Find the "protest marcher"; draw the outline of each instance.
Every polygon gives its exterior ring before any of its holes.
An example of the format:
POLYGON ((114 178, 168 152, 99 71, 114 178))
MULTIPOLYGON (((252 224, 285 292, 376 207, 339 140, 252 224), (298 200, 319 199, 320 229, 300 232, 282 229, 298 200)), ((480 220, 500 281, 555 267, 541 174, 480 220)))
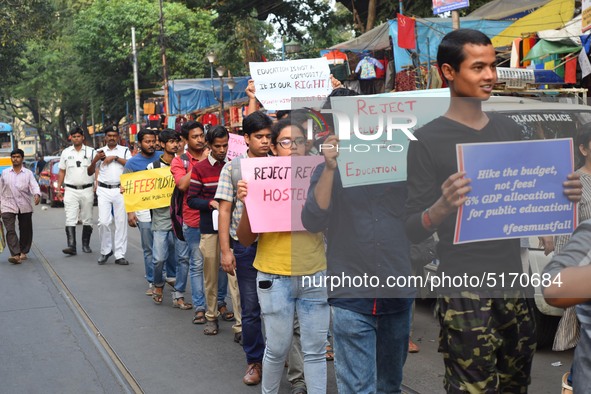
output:
POLYGON ((236 188, 239 175, 234 175, 233 168, 241 158, 266 157, 270 151, 272 120, 262 112, 256 111, 244 118, 243 123, 244 138, 249 147, 246 153, 230 162, 226 163, 221 172, 215 197, 219 202, 219 238, 221 253, 221 264, 224 270, 230 275, 237 275, 240 297, 242 317, 242 345, 245 353, 248 366, 243 381, 246 385, 256 385, 260 383, 262 375, 262 360, 265 347, 261 324, 260 307, 257 292, 257 285, 256 280, 257 272, 253 264, 256 253, 256 242, 246 248, 238 242, 236 231, 244 206, 242 202, 236 199, 236 188))
MULTIPOLYGON (((583 194, 577 210, 580 223, 591 218, 591 124, 588 123, 579 130, 576 137, 575 145, 576 153, 578 156, 578 170, 576 171, 580 176, 583 187, 583 194)), ((560 321, 553 344, 553 350, 557 351, 561 351, 573 348, 577 345, 579 326, 574 307, 566 309, 560 321)), ((570 235, 556 236, 554 244, 554 253, 559 253, 569 240, 570 235)), ((550 253, 549 249, 546 254, 550 253)))
MULTIPOLYGON (((583 187, 583 192, 581 200, 578 206, 578 210, 579 224, 591 218, 591 124, 587 123, 578 131, 575 142, 576 152, 578 156, 578 168, 577 172, 580 176, 583 187)), ((581 333, 581 329, 579 321, 577 317, 577 308, 574 306, 569 306, 565 310, 560 320, 555 336, 553 347, 553 351, 562 351, 576 347, 580 339, 581 333)), ((546 241, 544 244, 547 254, 554 250, 555 255, 560 254, 570 239, 570 235, 563 235, 555 237, 555 242, 550 242, 549 248, 546 241)), ((557 264, 552 269, 552 274, 558 273, 557 264)), ((572 380, 572 374, 567 374, 566 381, 572 380)), ((545 271, 550 272, 550 264, 546 266, 545 271)), ((589 391, 591 387, 588 387, 582 392, 589 391)), ((561 264, 560 268, 565 268, 561 264)))
POLYGON ((41 195, 39 186, 32 172, 23 166, 24 155, 24 151, 20 149, 16 149, 10 152, 12 167, 4 169, 0 175, 0 211, 2 220, 6 229, 6 241, 11 255, 8 259, 9 263, 18 264, 26 260, 32 243, 33 233, 32 219, 33 207, 31 200, 33 197, 35 206, 39 204, 41 195), (19 233, 17 236, 16 227, 16 222, 18 220, 19 233))
MULTIPOLYGON (((151 215, 150 210, 140 210, 142 211, 130 212, 127 214, 128 226, 139 228, 144 257, 145 273, 145 278, 148 283, 148 288, 144 294, 152 297, 153 289, 153 274, 154 270, 153 259, 153 234, 151 228, 151 215)), ((127 161, 124 167, 124 173, 128 173, 146 170, 148 164, 152 163, 155 159, 159 158, 162 153, 161 151, 156 152, 155 148, 156 140, 156 136, 154 130, 142 129, 138 132, 137 137, 139 152, 127 161)))
MULTIPOLYGON (((276 232, 256 234, 252 232, 247 209, 245 207, 237 229, 238 239, 242 245, 249 246, 258 239, 258 243, 254 266, 257 270, 257 292, 265 328, 266 344, 263 361, 262 393, 274 393, 278 392, 286 358, 291 347, 294 329, 294 319, 297 312, 304 363, 304 375, 308 393, 326 393, 326 369, 325 346, 329 323, 329 307, 327 301, 326 287, 307 285, 303 283, 304 276, 315 280, 320 284, 326 273, 326 257, 324 251, 324 241, 322 233, 311 234, 305 231, 291 232, 276 232)), ((288 118, 273 125, 271 146, 274 154, 287 157, 305 156, 306 140, 304 129, 299 125, 292 125, 288 118)), ((241 180, 238 184, 237 198, 243 202, 249 190, 246 181, 241 180)), ((285 215, 292 215, 289 210, 285 215)))
MULTIPOLYGON (((519 239, 500 240, 453 244, 457 209, 467 201, 471 180, 457 169, 456 144, 508 141, 515 141, 521 138, 520 127, 511 120, 501 115, 482 112, 482 102, 489 98, 497 80, 495 51, 489 38, 478 30, 458 29, 446 35, 439 46, 437 61, 449 85, 451 99, 447 113, 414 132, 417 141, 411 141, 408 153, 408 198, 406 204, 406 231, 412 242, 418 243, 437 231, 439 238, 437 251, 440 262, 438 270, 453 278, 466 275, 480 275, 484 272, 493 273, 523 273, 519 239)), ((441 289, 437 301, 437 314, 441 328, 439 350, 443 355, 445 368, 444 383, 445 390, 450 393, 471 392, 502 392, 525 393, 530 382, 531 364, 536 346, 534 321, 523 291, 519 289, 500 288, 496 289, 464 287, 441 289)), ((581 184, 576 174, 570 174, 563 184, 565 195, 572 201, 580 200, 581 184)))
POLYGON ((57 195, 64 203, 66 233, 68 247, 62 250, 64 254, 77 255, 76 244, 76 225, 79 218, 83 225, 82 242, 82 251, 86 253, 92 252, 89 245, 92 232, 92 211, 94 200, 94 178, 90 169, 92 160, 96 152, 94 148, 84 145, 84 137, 83 130, 79 126, 69 132, 72 146, 64 149, 60 158, 57 191, 57 195), (63 195, 61 191, 63 185, 66 189, 63 195))
POLYGON ((556 307, 565 308, 575 307, 576 315, 580 322, 580 337, 575 350, 573 364, 570 374, 566 373, 563 377, 563 393, 569 392, 574 393, 591 393, 591 292, 589 286, 591 279, 590 251, 591 239, 591 220, 586 220, 580 224, 559 253, 555 253, 551 261, 544 269, 543 274, 550 274, 550 278, 547 282, 548 286, 543 287, 544 297, 549 304, 556 307), (570 388, 570 392, 564 389, 570 388))
POLYGON ((128 148, 119 145, 119 128, 114 125, 104 128, 106 146, 98 150, 92 161, 89 172, 92 176, 97 168, 98 172, 97 181, 98 215, 98 225, 101 248, 101 255, 97 261, 99 265, 105 264, 109 257, 114 254, 116 264, 123 265, 129 264, 125 257, 127 246, 127 216, 124 205, 123 196, 120 192, 120 178, 128 159, 132 158, 128 148), (111 223, 114 223, 115 230, 114 235, 111 229, 111 223))
POLYGON ((187 150, 173 159, 171 165, 171 172, 175 180, 176 186, 180 191, 184 192, 182 212, 183 216, 183 227, 182 232, 189 249, 189 276, 191 284, 192 304, 195 312, 192 320, 194 324, 205 324, 205 298, 203 290, 203 257, 199 248, 201 236, 200 229, 200 216, 199 211, 189 207, 187 203, 187 195, 193 166, 207 158, 208 153, 205 142, 204 126, 198 122, 191 120, 181 125, 181 139, 185 141, 187 150))
MULTIPOLYGON (((327 275, 339 277, 344 275, 350 277, 376 276, 385 282, 387 276, 402 277, 411 275, 410 246, 404 232, 403 208, 406 197, 406 186, 404 182, 378 184, 344 188, 338 168, 338 138, 331 134, 326 139, 322 150, 325 162, 317 167, 312 178, 302 216, 304 227, 312 233, 326 231, 327 245, 327 275)), ((350 288, 335 286, 328 294, 332 312, 333 337, 335 354, 334 358, 338 391, 345 393, 372 393, 379 392, 400 393, 404 366, 407 356, 409 342, 410 310, 415 290, 406 288, 384 292, 370 288, 350 288)), ((339 88, 337 94, 341 96, 352 96, 357 94, 353 91, 339 88)))
MULTIPOLYGON (((187 282, 189 266, 189 251, 187 243, 177 238, 173 232, 169 206, 152 209, 152 220, 151 229, 153 233, 153 242, 154 286, 152 298, 156 304, 162 304, 163 288, 165 284, 164 273, 164 266, 170 255, 173 254, 177 263, 176 278, 174 286, 173 302, 172 306, 184 310, 188 310, 192 309, 192 304, 184 302, 184 294, 187 282)), ((175 157, 178 150, 179 135, 172 129, 164 129, 159 134, 159 141, 164 152, 160 157, 148 165, 147 169, 170 167, 170 164, 175 157)))
MULTIPOLYGON (((218 295, 220 264, 220 250, 217 230, 214 229, 213 216, 213 211, 217 211, 219 204, 214 198, 217 188, 220 173, 225 163, 228 146, 228 131, 222 126, 215 126, 208 131, 206 138, 210 152, 206 160, 201 161, 193 166, 190 184, 187 194, 187 202, 192 209, 199 209, 200 215, 200 224, 201 240, 199 246, 203 258, 205 294, 207 307, 206 314, 207 323, 204 328, 204 335, 216 335, 219 329, 218 316, 227 321, 234 320, 234 314, 228 310, 224 299, 221 304, 218 295)), ((235 276, 231 276, 229 285, 232 298, 232 302, 235 309, 240 308, 240 303, 237 282, 235 276)), ((235 336, 241 335, 241 317, 238 313, 238 322, 233 327, 235 336)), ((222 271, 226 278, 225 284, 228 278, 226 273, 222 271)))

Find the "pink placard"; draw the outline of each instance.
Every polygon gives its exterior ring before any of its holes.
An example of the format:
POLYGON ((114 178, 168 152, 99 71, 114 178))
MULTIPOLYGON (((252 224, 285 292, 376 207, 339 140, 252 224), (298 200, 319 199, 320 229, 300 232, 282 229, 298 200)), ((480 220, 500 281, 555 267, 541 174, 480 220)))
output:
POLYGON ((227 156, 226 157, 229 162, 236 157, 243 155, 247 151, 248 147, 245 141, 243 136, 231 133, 230 132, 229 136, 227 156))
POLYGON ((304 231, 301 219, 301 212, 306 199, 311 177, 316 167, 325 160, 322 156, 304 156, 302 157, 272 157, 241 159, 242 178, 248 182, 248 193, 245 202, 249 217, 251 228, 254 233, 294 231, 304 231))

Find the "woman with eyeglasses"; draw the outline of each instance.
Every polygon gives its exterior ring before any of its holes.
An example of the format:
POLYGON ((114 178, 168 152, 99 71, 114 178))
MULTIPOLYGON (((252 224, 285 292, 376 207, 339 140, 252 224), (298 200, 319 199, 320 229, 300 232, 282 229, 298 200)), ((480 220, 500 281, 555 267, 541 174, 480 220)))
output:
MULTIPOLYGON (((294 318, 296 312, 299 320, 304 364, 304 374, 308 394, 326 393, 326 369, 325 344, 329 323, 329 310, 326 287, 310 285, 321 283, 326 273, 326 258, 322 233, 313 234, 306 231, 265 233, 257 234, 252 232, 246 207, 237 230, 239 241, 244 245, 249 245, 258 240, 257 252, 253 266, 258 270, 257 281, 257 290, 266 337, 266 346, 263 360, 262 393, 278 393, 285 362, 292 342, 294 318)), ((276 156, 304 156, 306 151, 306 141, 304 129, 300 125, 294 124, 288 119, 283 119, 272 126, 271 149, 276 156)), ((238 182, 237 197, 243 201, 248 192, 248 184, 243 180, 238 182)), ((286 215, 293 214, 289 210, 286 215)))

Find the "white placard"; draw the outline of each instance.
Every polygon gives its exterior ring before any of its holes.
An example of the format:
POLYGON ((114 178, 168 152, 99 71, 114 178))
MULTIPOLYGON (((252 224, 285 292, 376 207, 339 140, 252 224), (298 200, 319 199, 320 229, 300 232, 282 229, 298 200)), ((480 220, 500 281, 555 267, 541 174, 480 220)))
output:
POLYGON ((249 63, 251 76, 255 83, 256 97, 267 110, 290 110, 292 105, 292 98, 308 98, 327 97, 332 90, 328 60, 322 57, 314 59, 303 59, 287 61, 263 62, 253 62, 249 63))

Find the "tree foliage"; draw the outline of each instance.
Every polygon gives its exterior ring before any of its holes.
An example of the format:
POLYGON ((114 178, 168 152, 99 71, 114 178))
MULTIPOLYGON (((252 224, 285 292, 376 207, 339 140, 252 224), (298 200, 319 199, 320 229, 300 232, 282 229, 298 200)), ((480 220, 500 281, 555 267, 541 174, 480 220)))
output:
POLYGON ((21 53, 25 50, 27 41, 32 38, 40 38, 52 35, 50 18, 52 17, 53 11, 50 5, 47 1, 39 0, 2 0, 0 3, 0 70, 2 70, 2 79, 0 79, 0 89, 18 80, 19 76, 18 60, 21 53))
MULTIPOLYGON (((135 27, 138 47, 139 82, 142 87, 161 88, 163 80, 162 67, 162 59, 160 55, 159 11, 158 4, 153 1, 143 0, 96 0, 90 7, 83 11, 76 17, 74 30, 71 34, 75 40, 74 44, 80 63, 91 77, 91 91, 99 105, 101 101, 109 114, 119 117, 125 112, 126 102, 133 102, 133 71, 131 41, 131 26, 135 27)), ((169 79, 205 77, 205 53, 215 40, 211 26, 212 12, 197 10, 189 11, 184 5, 177 3, 164 3, 164 15, 165 35, 162 39, 166 48, 166 56, 169 79)))

